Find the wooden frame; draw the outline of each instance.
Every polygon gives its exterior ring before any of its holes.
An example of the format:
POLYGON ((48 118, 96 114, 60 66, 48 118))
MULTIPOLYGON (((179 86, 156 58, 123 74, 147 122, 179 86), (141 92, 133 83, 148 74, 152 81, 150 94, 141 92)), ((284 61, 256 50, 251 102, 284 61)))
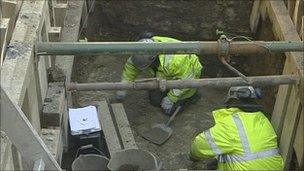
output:
MULTIPOLYGON (((292 74, 297 75, 301 78, 299 84, 295 86, 280 86, 277 96, 271 120, 275 130, 278 133, 280 149, 285 162, 285 170, 289 169, 293 152, 295 151, 300 169, 303 169, 303 155, 304 151, 303 146, 303 136, 304 94, 303 90, 304 65, 303 52, 296 53, 290 52, 285 54, 286 58, 283 74, 292 74)), ((250 21, 252 31, 255 32, 258 26, 257 23, 261 17, 265 21, 267 16, 270 19, 275 37, 280 40, 290 40, 299 41, 301 40, 299 35, 303 34, 303 20, 298 19, 303 17, 303 1, 299 0, 288 0, 286 6, 283 0, 267 0, 263 1, 255 0, 252 11, 250 21), (302 29, 298 29, 300 25, 302 29)))
MULTIPOLYGON (((41 124, 40 122, 42 111, 43 102, 45 98, 48 87, 47 72, 46 70, 51 66, 55 67, 55 57, 52 61, 48 58, 36 58, 34 48, 36 41, 59 41, 61 29, 51 27, 50 14, 49 9, 53 9, 53 6, 49 7, 48 0, 38 1, 32 2, 34 1, 10 0, 4 0, 5 5, 8 6, 6 16, 12 15, 12 17, 7 17, 5 18, 15 19, 13 24, 16 25, 15 29, 11 34, 11 38, 8 42, 12 48, 7 50, 10 51, 18 50, 13 47, 19 47, 25 50, 21 53, 5 53, 5 60, 1 69, 1 85, 6 91, 14 103, 20 106, 39 135, 41 132, 41 124), (28 23, 28 16, 31 20, 30 26, 28 23)), ((7 151, 5 156, 1 156, 1 160, 5 159, 6 166, 0 166, 10 170, 31 169, 34 162, 30 163, 26 162, 26 156, 20 156, 18 151, 21 151, 14 146, 14 142, 12 143, 8 140, 5 151, 7 151)), ((67 126, 66 121, 59 128, 59 135, 56 134, 56 140, 54 149, 52 149, 54 157, 61 161, 61 155, 63 151, 63 144, 67 144, 66 139, 66 134, 67 126)), ((79 32, 78 27, 72 27, 68 26, 62 29, 69 33, 69 35, 65 35, 66 38, 72 37, 72 39, 78 40, 79 32)), ((82 11, 82 6, 85 2, 85 0, 80 1, 72 1, 70 2, 73 7, 70 11, 82 11)), ((72 18, 70 25, 77 25, 77 19, 79 24, 81 18, 70 15, 72 18)), ((64 24, 65 12, 64 15, 56 14, 62 18, 56 18, 64 24)), ((63 110, 67 111, 67 102, 65 98, 61 105, 65 106, 63 110)), ((44 139, 48 135, 41 135, 44 139)), ((76 14, 81 16, 81 12, 80 14, 76 12, 76 14)), ((50 4, 56 6, 56 3, 50 4)), ((48 127, 46 130, 51 131, 48 127)), ((66 116, 63 120, 67 120, 66 116)), ((51 145, 49 148, 53 148, 51 145)))
POLYGON ((43 161, 47 170, 62 170, 40 137, 22 111, 17 105, 13 103, 1 86, 1 129, 5 132, 21 154, 22 156, 26 157, 26 161, 33 163, 39 160, 43 161))
MULTIPOLYGON (((23 111, 31 122, 32 127, 27 125, 27 130, 34 128, 39 135, 40 129, 40 117, 42 105, 47 89, 46 71, 48 64, 48 60, 39 60, 35 56, 34 44, 36 40, 40 40, 45 39, 45 41, 56 40, 57 42, 61 31, 56 31, 52 32, 49 16, 48 5, 47 1, 30 1, 12 0, 8 1, 4 0, 9 6, 6 18, 10 20, 9 25, 6 29, 6 42, 22 47, 27 50, 21 55, 14 56, 6 55, 9 60, 5 61, 2 67, 1 83, 13 103, 21 107, 23 111), (26 24, 27 17, 17 17, 30 15, 32 22, 30 27, 26 24), (18 25, 18 29, 10 32, 11 25, 18 25), (30 12, 26 9, 34 6, 36 7, 30 12), (26 102, 32 100, 32 105, 26 102), (46 37, 41 36, 43 31, 46 37), (53 34, 55 38, 50 38, 53 34), (31 28, 31 31, 26 30, 31 28)), ((284 69, 283 74, 292 74, 300 76, 301 79, 299 85, 293 86, 280 86, 275 105, 272 120, 273 125, 279 136, 280 140, 280 146, 284 159, 287 164, 285 169, 289 168, 290 161, 294 150, 300 167, 303 170, 304 157, 303 156, 303 134, 304 96, 303 87, 304 83, 303 74, 303 53, 286 53, 287 58, 284 69)), ((304 20, 303 13, 303 0, 287 0, 287 7, 282 0, 255 0, 250 19, 250 26, 253 34, 258 30, 260 19, 265 20, 268 16, 271 21, 276 38, 280 40, 298 40, 303 39, 303 24, 304 20)), ((69 10, 66 4, 67 0, 59 0, 56 2, 65 3, 64 5, 54 3, 55 11, 56 25, 62 26, 63 41, 77 41, 80 27, 81 11, 94 8, 94 0, 88 0, 86 4, 88 9, 83 9, 84 1, 71 1, 67 2, 74 7, 69 10), (64 27, 64 17, 71 17, 70 23, 65 24, 69 26, 76 25, 75 27, 64 27), (74 35, 70 37, 66 32, 74 35)), ((53 66, 57 65, 67 73, 67 77, 66 81, 70 82, 74 56, 67 56, 58 60, 53 58, 51 65, 53 66), (63 62, 68 65, 62 66, 63 62)), ((15 169, 22 169, 17 151, 23 150, 18 143, 11 150, 11 143, 7 145, 6 153, 13 153, 13 157, 15 165, 15 169)), ((111 106, 115 108, 115 113, 119 115, 123 114, 122 107, 116 104, 111 106)), ((61 133, 66 135, 66 123, 63 123, 61 133)), ((63 105, 71 101, 71 94, 67 94, 68 101, 62 101, 63 105)), ((29 136, 34 136, 35 142, 41 142, 34 132, 29 136)), ((16 106, 9 110, 17 109, 11 112, 22 113, 16 106)), ((48 162, 44 161, 48 169, 48 162)), ((46 148, 42 144, 41 149, 46 148)), ((21 119, 25 120, 23 114, 21 119)), ((64 122, 67 118, 63 118, 64 122)), ((62 139, 63 143, 66 140, 62 139)))

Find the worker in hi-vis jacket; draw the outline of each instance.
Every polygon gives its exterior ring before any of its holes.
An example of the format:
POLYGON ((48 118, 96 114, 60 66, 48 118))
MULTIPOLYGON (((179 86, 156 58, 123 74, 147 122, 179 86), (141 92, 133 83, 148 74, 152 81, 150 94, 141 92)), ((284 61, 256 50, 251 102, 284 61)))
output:
POLYGON ((251 86, 242 86, 238 87, 231 87, 229 91, 228 96, 225 103, 226 107, 218 110, 213 111, 213 115, 215 122, 214 126, 196 136, 192 143, 190 153, 190 159, 194 161, 205 158, 217 158, 213 164, 217 163, 218 170, 283 170, 284 164, 281 156, 279 153, 276 134, 270 122, 265 116, 263 112, 263 106, 259 105, 255 102, 255 99, 260 98, 261 94, 259 90, 255 89, 251 86))
MULTIPOLYGON (((198 57, 194 54, 161 54, 159 55, 135 55, 130 57, 124 67, 122 75, 122 82, 133 82, 137 77, 141 71, 148 69, 153 77, 160 78, 168 80, 179 80, 196 79, 200 77, 201 75, 202 66, 200 62, 198 57)), ((192 88, 186 88, 182 89, 171 89, 167 91, 163 92, 159 90, 149 90, 149 97, 150 103, 154 106, 162 108, 165 113, 169 115, 173 114, 177 106, 183 106, 189 101, 193 101, 198 100, 199 96, 196 89, 192 88)), ((149 33, 140 38, 139 42, 179 42, 181 41, 168 37, 154 36, 149 33)), ((117 91, 116 96, 117 100, 122 100, 126 98, 127 92, 125 91, 117 91)))

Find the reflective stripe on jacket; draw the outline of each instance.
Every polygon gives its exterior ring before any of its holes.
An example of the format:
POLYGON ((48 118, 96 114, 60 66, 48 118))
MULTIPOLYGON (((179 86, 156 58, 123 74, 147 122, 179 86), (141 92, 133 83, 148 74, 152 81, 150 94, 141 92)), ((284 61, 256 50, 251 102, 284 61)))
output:
POLYGON ((284 163, 278 152, 277 137, 271 124, 262 112, 256 112, 250 113, 244 112, 237 108, 230 108, 228 109, 222 109, 214 111, 213 114, 215 121, 215 126, 198 135, 195 139, 191 147, 191 155, 198 158, 204 158, 218 156, 218 168, 221 170, 283 170, 284 163))
MULTIPOLYGON (((201 74, 202 66, 199 61, 199 58, 194 54, 186 54, 166 55, 162 54, 158 56, 159 58, 160 64, 155 73, 151 68, 150 71, 155 77, 162 78, 169 80, 188 79, 195 79, 199 78, 201 74)), ((174 102, 184 99, 188 98, 194 95, 197 89, 191 89, 172 89, 168 92, 167 96, 174 102)), ((132 62, 130 58, 129 58, 124 68, 122 76, 122 81, 134 81, 141 71, 135 67, 132 62)), ((154 36, 152 39, 156 42, 181 42, 175 39, 166 37, 154 36)))

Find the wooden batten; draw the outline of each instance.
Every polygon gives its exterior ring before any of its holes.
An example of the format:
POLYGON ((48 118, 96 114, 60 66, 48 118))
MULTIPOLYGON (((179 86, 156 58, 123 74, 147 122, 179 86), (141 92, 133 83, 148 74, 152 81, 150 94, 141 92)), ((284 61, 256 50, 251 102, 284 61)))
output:
POLYGON ((294 12, 292 16, 292 19, 297 30, 300 35, 301 30, 299 29, 301 29, 301 25, 303 13, 303 0, 296 0, 295 6, 294 8, 294 12))
POLYGON ((302 111, 301 109, 300 117, 298 125, 297 130, 295 137, 294 145, 293 146, 296 153, 295 153, 299 164, 299 168, 302 168, 303 171, 304 165, 304 153, 303 149, 304 139, 304 109, 302 105, 302 111))
POLYGON ((119 134, 116 129, 114 123, 114 119, 111 114, 109 108, 108 103, 105 101, 101 101, 98 105, 98 115, 100 123, 101 126, 104 133, 108 148, 111 156, 116 152, 117 152, 122 149, 122 145, 120 142, 118 134, 119 136, 119 134))
POLYGON ((290 16, 292 16, 294 12, 296 1, 297 0, 288 0, 287 2, 288 6, 287 4, 288 11, 290 16))
POLYGON ((7 38, 9 25, 10 19, 8 18, 4 18, 0 19, 2 20, 0 24, 0 53, 1 59, 0 63, 2 66, 4 58, 4 56, 6 51, 7 43, 8 45, 7 38))
POLYGON ((67 8, 67 4, 65 3, 59 3, 55 4, 55 5, 53 9, 54 9, 54 20, 55 20, 54 22, 56 27, 62 27, 64 26, 64 22, 66 14, 67 8))
POLYGON ((300 35, 303 41, 304 39, 304 16, 302 16, 302 25, 301 23, 302 27, 301 25, 300 35))
POLYGON ((130 125, 126 114, 123 105, 120 103, 114 103, 116 104, 111 104, 112 110, 115 117, 116 122, 119 134, 120 134, 121 139, 123 146, 124 149, 131 149, 138 148, 135 141, 130 125))
MULTIPOLYGON (((49 41, 52 42, 59 42, 60 40, 62 29, 62 27, 51 27, 49 31, 48 30, 49 41)), ((55 71, 55 65, 56 59, 56 55, 52 55, 50 58, 50 62, 52 70, 55 71)))
POLYGON ((252 33, 256 33, 257 31, 258 26, 261 14, 260 13, 260 5, 261 1, 259 0, 255 0, 253 4, 253 5, 250 17, 250 28, 252 33))
POLYGON ((261 17, 262 20, 265 21, 267 17, 267 12, 266 3, 268 3, 264 0, 260 1, 260 9, 259 9, 261 17))

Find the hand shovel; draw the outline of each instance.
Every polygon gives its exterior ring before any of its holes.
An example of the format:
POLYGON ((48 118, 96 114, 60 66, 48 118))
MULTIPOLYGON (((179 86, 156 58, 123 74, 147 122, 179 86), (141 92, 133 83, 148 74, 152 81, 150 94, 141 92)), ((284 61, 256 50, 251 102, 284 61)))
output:
POLYGON ((170 124, 174 119, 177 114, 181 110, 181 106, 178 106, 174 113, 173 114, 167 122, 166 124, 155 124, 155 125, 151 127, 153 128, 149 130, 144 132, 143 133, 142 137, 151 142, 158 145, 161 145, 169 139, 172 134, 173 130, 169 127, 170 124))

